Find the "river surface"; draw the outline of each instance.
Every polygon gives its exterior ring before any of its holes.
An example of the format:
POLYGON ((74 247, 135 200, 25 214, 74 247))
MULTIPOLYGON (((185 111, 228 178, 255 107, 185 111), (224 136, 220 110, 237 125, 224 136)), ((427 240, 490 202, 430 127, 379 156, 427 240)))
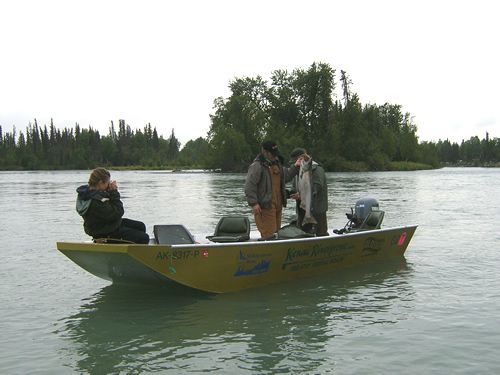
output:
MULTIPOLYGON (((220 374, 500 374, 500 169, 464 168, 446 168, 432 171, 328 174, 330 206, 328 216, 330 229, 344 227, 346 214, 362 196, 376 197, 385 213, 383 227, 412 224, 419 226, 402 262, 339 271, 334 274, 230 294, 212 295, 193 293, 170 295, 163 288, 117 287, 84 271, 56 250, 56 240, 89 240, 83 232, 82 221, 75 211, 75 188, 87 181, 89 171, 29 172, 0 172, 0 374, 174 374, 212 372, 220 374)), ((112 171, 112 178, 117 180, 128 217, 144 221, 151 233, 153 224, 183 224, 199 239, 212 232, 220 216, 230 214, 251 215, 243 196, 244 174, 173 173, 160 171, 112 171)), ((284 222, 293 218, 293 207, 284 211, 284 222)))

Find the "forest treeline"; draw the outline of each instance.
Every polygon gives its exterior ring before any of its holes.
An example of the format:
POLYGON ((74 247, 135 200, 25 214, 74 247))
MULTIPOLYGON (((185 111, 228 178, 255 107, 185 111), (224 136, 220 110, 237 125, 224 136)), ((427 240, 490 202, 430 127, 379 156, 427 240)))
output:
POLYGON ((259 76, 236 78, 229 83, 230 97, 215 99, 209 132, 206 136, 191 140, 181 148, 173 130, 167 139, 148 123, 143 129, 133 129, 123 120, 119 120, 117 129, 112 121, 107 134, 101 134, 90 126, 59 129, 52 123, 39 125, 36 120, 28 125, 24 131, 3 132, 0 124, 0 169, 34 170, 43 169, 90 169, 98 166, 156 168, 199 168, 226 171, 245 171, 259 150, 260 144, 264 139, 276 140, 285 158, 292 149, 299 146, 305 148, 329 171, 349 171, 436 168, 444 164, 481 165, 494 165, 500 162, 500 139, 474 136, 458 144, 448 141, 418 142, 417 129, 409 112, 403 112, 401 106, 396 104, 362 104, 357 94, 352 91, 352 81, 344 70, 338 73, 326 63, 314 63, 306 69, 275 70, 268 81, 259 76))

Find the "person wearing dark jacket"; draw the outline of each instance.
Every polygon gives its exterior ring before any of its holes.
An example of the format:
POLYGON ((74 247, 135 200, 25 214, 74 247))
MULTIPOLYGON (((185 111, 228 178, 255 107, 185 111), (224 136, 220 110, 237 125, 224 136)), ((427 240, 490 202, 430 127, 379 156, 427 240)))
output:
MULTIPOLYGON (((317 223, 313 225, 309 224, 303 225, 303 221, 305 216, 305 210, 301 206, 301 198, 298 192, 298 177, 295 177, 292 182, 292 193, 289 198, 295 199, 297 208, 297 226, 307 232, 315 234, 318 236, 328 236, 328 226, 326 213, 328 209, 328 188, 324 168, 317 161, 312 160, 312 181, 310 182, 312 186, 310 199, 311 205, 310 210, 317 223)), ((300 147, 294 149, 291 153, 289 163, 291 165, 295 164, 299 158, 304 158, 309 159, 305 149, 300 147)))
POLYGON ((249 167, 246 178, 245 185, 245 194, 248 205, 252 207, 256 226, 260 233, 262 238, 266 238, 277 232, 281 225, 282 208, 286 206, 286 196, 285 183, 291 180, 298 172, 298 168, 295 164, 289 168, 283 167, 283 158, 279 153, 277 144, 272 141, 264 141, 261 146, 261 152, 257 156, 249 167))
POLYGON ((145 224, 139 221, 123 218, 124 210, 116 182, 111 180, 109 171, 103 168, 96 168, 91 172, 88 183, 77 188, 77 192, 76 209, 79 215, 83 217, 84 221, 84 232, 95 239, 104 238, 118 239, 138 243, 145 244, 149 243, 149 237, 147 233, 145 224))

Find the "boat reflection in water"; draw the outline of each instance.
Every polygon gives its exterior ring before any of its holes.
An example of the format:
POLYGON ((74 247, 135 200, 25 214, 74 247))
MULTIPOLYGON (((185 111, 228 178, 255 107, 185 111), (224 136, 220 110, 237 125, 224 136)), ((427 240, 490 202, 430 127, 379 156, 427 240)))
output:
POLYGON ((81 306, 80 311, 60 322, 63 328, 56 333, 70 343, 62 354, 76 363, 66 363, 74 372, 91 373, 146 373, 150 372, 177 373, 184 371, 217 371, 227 373, 323 372, 333 371, 338 361, 348 360, 342 356, 352 356, 352 350, 343 352, 341 348, 375 324, 391 325, 406 319, 414 304, 414 292, 409 281, 414 273, 403 257, 384 263, 376 263, 353 269, 340 270, 335 273, 236 293, 220 294, 208 294, 186 289, 175 294, 158 287, 111 285, 102 289, 81 306))

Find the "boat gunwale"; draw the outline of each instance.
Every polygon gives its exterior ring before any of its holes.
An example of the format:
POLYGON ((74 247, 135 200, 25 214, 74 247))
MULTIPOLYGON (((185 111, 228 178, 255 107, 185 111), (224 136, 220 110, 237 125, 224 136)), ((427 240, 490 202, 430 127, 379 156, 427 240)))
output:
MULTIPOLYGON (((411 229, 419 227, 416 225, 409 225, 376 229, 358 231, 354 232, 350 232, 343 234, 335 234, 327 236, 319 236, 295 238, 283 239, 273 239, 260 241, 256 239, 252 239, 248 241, 219 243, 215 242, 188 244, 178 244, 166 245, 174 248, 188 248, 193 247, 193 245, 205 247, 226 247, 238 245, 239 246, 254 246, 256 245, 261 246, 273 244, 290 243, 337 239, 360 236, 372 233, 379 233, 408 228, 411 229)), ((161 244, 154 244, 151 246, 161 246, 161 244)))
POLYGON ((77 242, 57 241, 57 247, 59 251, 89 251, 113 253, 127 253, 129 248, 144 247, 164 247, 175 249, 208 247, 211 248, 218 248, 240 246, 244 247, 253 246, 267 246, 276 244, 291 243, 297 243, 326 240, 339 240, 343 238, 348 238, 366 235, 372 233, 378 233, 391 231, 417 228, 419 225, 407 225, 380 229, 366 230, 342 234, 317 237, 309 237, 285 239, 275 239, 263 241, 252 239, 248 241, 219 243, 215 242, 184 244, 157 244, 103 243, 97 243, 89 241, 83 242, 77 242), (81 247, 79 249, 69 248, 73 246, 81 247))
POLYGON ((119 244, 97 243, 91 241, 75 242, 58 241, 56 244, 59 251, 80 251, 101 252, 123 254, 127 254, 130 246, 148 246, 150 245, 126 244, 119 244))

